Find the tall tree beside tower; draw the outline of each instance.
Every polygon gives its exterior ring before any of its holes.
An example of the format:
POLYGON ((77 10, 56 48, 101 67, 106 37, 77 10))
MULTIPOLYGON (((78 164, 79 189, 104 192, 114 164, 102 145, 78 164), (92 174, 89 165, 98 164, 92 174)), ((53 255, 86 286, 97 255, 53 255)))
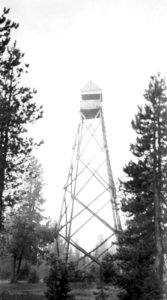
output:
POLYGON ((11 40, 11 36, 12 30, 18 28, 18 24, 12 22, 8 18, 9 9, 5 9, 0 17, 0 97, 0 230, 3 226, 5 207, 9 205, 13 205, 17 200, 17 188, 19 183, 18 179, 25 170, 24 163, 27 159, 35 145, 34 141, 26 136, 27 129, 27 125, 33 123, 38 119, 42 117, 42 107, 37 107, 36 103, 34 102, 33 97, 36 92, 28 87, 22 86, 21 81, 22 75, 28 71, 28 65, 22 62, 24 56, 17 47, 16 42, 12 43, 11 40))
POLYGON ((132 122, 132 126, 137 135, 136 142, 131 145, 131 151, 134 156, 134 160, 129 162, 125 167, 124 171, 127 177, 127 181, 121 183, 123 194, 122 209, 128 217, 127 226, 120 239, 120 246, 118 256, 122 270, 122 274, 120 279, 121 285, 128 291, 128 298, 123 299, 136 299, 145 300, 158 299, 162 299, 163 287, 164 249, 164 241, 166 220, 167 198, 167 109, 166 86, 164 79, 159 75, 151 77, 149 86, 144 95, 146 102, 145 107, 138 107, 138 112, 135 118, 132 122))

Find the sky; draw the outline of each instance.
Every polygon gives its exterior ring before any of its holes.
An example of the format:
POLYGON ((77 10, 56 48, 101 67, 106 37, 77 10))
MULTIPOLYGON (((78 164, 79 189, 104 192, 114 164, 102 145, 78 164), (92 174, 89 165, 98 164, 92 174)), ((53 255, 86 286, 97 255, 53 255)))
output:
POLYGON ((35 97, 35 101, 44 106, 44 118, 30 129, 30 134, 37 139, 44 139, 44 144, 36 154, 43 166, 46 185, 44 191, 46 202, 45 206, 47 215, 54 219, 58 218, 60 206, 63 196, 63 190, 71 160, 72 148, 79 120, 80 91, 90 79, 102 88, 103 94, 103 105, 111 164, 115 182, 123 176, 122 169, 131 157, 129 150, 130 143, 134 141, 135 136, 131 128, 131 121, 137 112, 137 105, 144 104, 143 95, 145 90, 148 86, 150 76, 160 72, 163 77, 167 77, 167 0, 161 0, 23 0, 1 0, 1 8, 10 7, 10 18, 20 24, 19 28, 13 33, 13 39, 16 39, 20 50, 25 53, 24 61, 30 64, 29 73, 25 79, 25 84, 37 89, 38 93, 35 97))

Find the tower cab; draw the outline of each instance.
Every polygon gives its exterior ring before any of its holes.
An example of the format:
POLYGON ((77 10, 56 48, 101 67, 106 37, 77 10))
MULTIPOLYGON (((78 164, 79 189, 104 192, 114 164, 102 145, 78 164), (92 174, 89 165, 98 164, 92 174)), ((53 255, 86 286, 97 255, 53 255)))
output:
POLYGON ((81 94, 80 111, 85 119, 92 119, 97 117, 98 119, 99 115, 98 112, 99 112, 101 108, 102 96, 102 90, 95 84, 91 81, 89 81, 85 87, 81 90, 81 94))

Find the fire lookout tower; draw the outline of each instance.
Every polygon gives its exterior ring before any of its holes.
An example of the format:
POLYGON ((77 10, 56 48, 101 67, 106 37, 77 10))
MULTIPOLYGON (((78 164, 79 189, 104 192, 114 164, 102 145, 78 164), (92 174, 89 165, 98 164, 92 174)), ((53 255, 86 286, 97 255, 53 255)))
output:
POLYGON ((102 105, 103 101, 102 96, 102 90, 91 81, 81 90, 80 113, 80 119, 74 144, 72 158, 69 171, 64 189, 64 193, 58 226, 59 235, 64 241, 64 253, 66 261, 68 261, 69 253, 71 246, 77 248, 83 255, 81 258, 87 257, 91 260, 99 264, 99 259, 112 245, 116 240, 121 229, 121 224, 119 216, 116 196, 116 192, 110 162, 102 105))

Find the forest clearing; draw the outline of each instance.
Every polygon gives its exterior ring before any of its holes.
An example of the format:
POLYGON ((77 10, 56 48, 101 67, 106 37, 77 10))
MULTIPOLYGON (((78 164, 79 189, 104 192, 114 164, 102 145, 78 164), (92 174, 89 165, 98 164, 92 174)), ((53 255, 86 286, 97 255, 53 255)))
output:
MULTIPOLYGON (((29 284, 23 281, 16 284, 11 285, 8 281, 0 281, 0 300, 44 300, 45 298, 44 294, 46 290, 46 287, 44 283, 39 283, 29 284)), ((79 283, 77 284, 71 284, 72 294, 76 297, 73 299, 78 300, 92 300, 95 298, 93 292, 94 291, 96 290, 95 285, 85 284, 79 283)), ((117 300, 117 296, 118 290, 115 288, 109 287, 110 290, 108 299, 117 300)))
POLYGON ((163 1, 140 0, 140 7, 132 0, 125 1, 89 0, 28 0, 0 0, 5 4, 0 14, 0 300, 167 300, 166 280, 167 276, 167 81, 165 76, 167 45, 165 41, 167 22, 167 4, 163 1), (78 121, 73 143, 74 120, 78 121), (28 60, 32 66, 32 72, 23 50, 28 51, 28 60), (78 118, 74 109, 78 107, 78 118), (65 169, 69 161, 69 170, 65 169), (63 195, 58 194, 60 188, 63 195))

